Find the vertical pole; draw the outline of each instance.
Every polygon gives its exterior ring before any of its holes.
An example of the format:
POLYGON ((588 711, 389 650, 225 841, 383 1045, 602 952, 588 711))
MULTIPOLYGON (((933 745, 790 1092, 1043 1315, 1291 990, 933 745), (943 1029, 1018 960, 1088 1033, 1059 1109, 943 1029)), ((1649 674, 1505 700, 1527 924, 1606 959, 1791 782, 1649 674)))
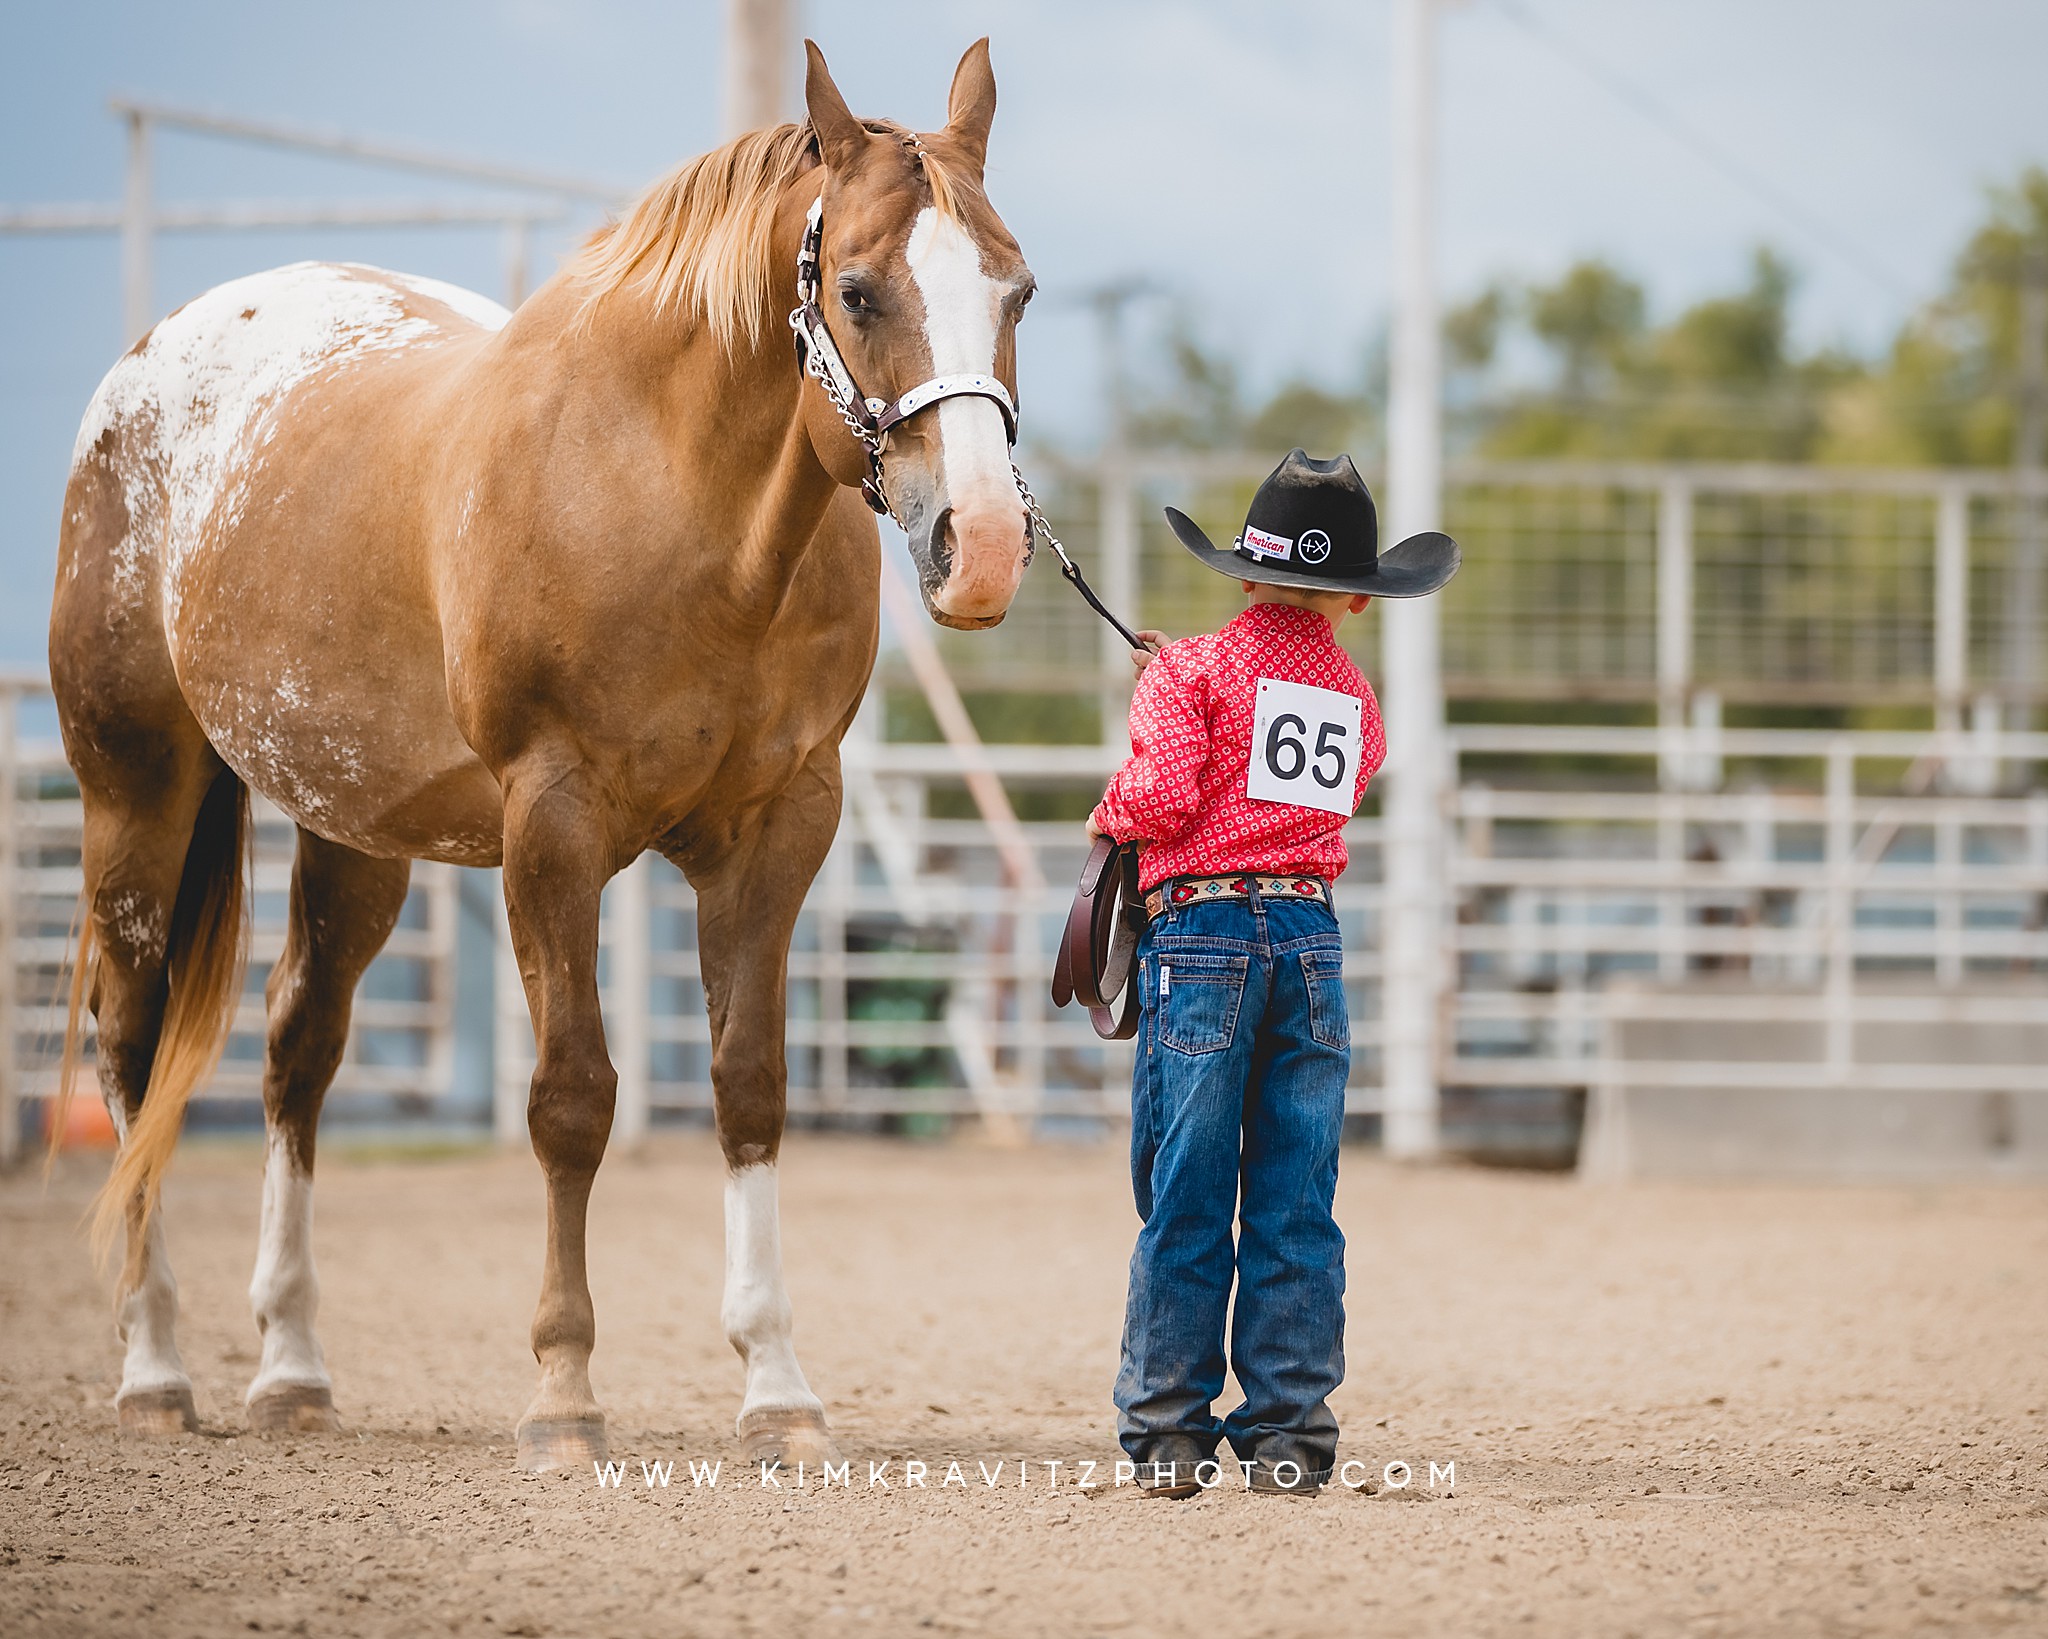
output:
POLYGON ((1960 985, 1964 977, 1962 899, 1963 824, 1953 813, 1953 797, 1939 800, 1934 827, 1936 877, 1936 966, 1938 983, 1944 987, 1960 985))
MULTIPOLYGON (((1119 449, 1105 452, 1100 485, 1100 530, 1105 574, 1103 596, 1108 605, 1136 625, 1142 621, 1136 564, 1138 547, 1137 491, 1130 476, 1127 453, 1119 449)), ((1121 635, 1101 621, 1101 718, 1103 742, 1122 756, 1129 752, 1128 705, 1132 682, 1129 652, 1121 635)))
POLYGON ((2043 498, 2030 490, 2027 480, 2039 477, 2048 448, 2048 244, 2029 244, 2022 254, 2018 308, 2019 348, 2019 400, 2015 419, 2014 466, 2019 482, 2016 494, 2006 665, 2011 724, 2022 733, 2031 726, 2034 696, 2039 686, 2039 648, 2042 642, 2043 498))
POLYGON ((1685 479, 1669 478, 1660 489, 1656 531, 1656 650, 1662 783, 1669 787, 1685 784, 1684 756, 1688 703, 1693 681, 1694 576, 1693 567, 1693 491, 1685 479))
POLYGON ((1935 554, 1935 609, 1934 658, 1937 732, 1950 735, 1960 731, 1967 687, 1968 611, 1968 491, 1951 483, 1940 490, 1937 504, 1935 554))
POLYGON ((1658 827, 1657 842, 1658 874, 1668 886, 1657 895, 1658 977, 1661 984, 1676 985, 1685 978, 1689 952, 1686 881, 1691 871, 1684 847, 1687 821, 1686 802, 1682 787, 1668 778, 1657 798, 1658 827))
MULTIPOLYGON (((1142 625, 1137 568, 1138 540, 1137 494, 1129 469, 1129 439, 1124 317, 1129 302, 1145 293, 1146 286, 1133 280, 1098 287, 1091 295, 1097 318, 1105 417, 1098 483, 1099 541, 1104 577, 1104 596, 1110 607, 1142 625)), ((1107 623, 1100 623, 1100 711, 1102 743, 1123 755, 1129 751, 1127 706, 1130 690, 1129 656, 1123 640, 1107 623)))
POLYGON ((127 159, 122 224, 123 331, 125 344, 131 346, 148 332, 154 319, 153 238, 153 197, 151 129, 143 113, 127 112, 127 159))
POLYGON ((644 1143, 650 1123, 652 1046, 650 1008, 651 970, 651 857, 643 852, 616 877, 613 887, 610 957, 611 998, 616 1026, 612 1052, 618 1076, 612 1145, 619 1153, 630 1153, 644 1143))
POLYGON ((427 863, 417 878, 426 895, 428 939, 427 987, 430 1019, 425 1054, 425 1075, 428 1097, 445 1102, 454 1091, 455 1069, 458 952, 460 908, 456 866, 443 863, 427 863))
POLYGON ((17 693, 0 686, 0 1167, 15 1161, 20 1149, 20 1102, 19 1035, 16 991, 19 957, 15 936, 18 895, 16 812, 19 778, 17 763, 17 693))
POLYGON ((1848 1085, 1854 1057, 1854 754, 1852 741, 1840 736, 1830 744, 1826 765, 1825 812, 1826 844, 1825 969, 1825 1058, 1830 1079, 1837 1085, 1848 1085))
MULTIPOLYGON (((1427 1158, 1439 1145, 1439 1064, 1443 991, 1442 784, 1445 768, 1444 708, 1440 669, 1440 603, 1434 596, 1382 602, 1391 785, 1385 809, 1383 951, 1384 1145, 1393 1157, 1427 1158)), ((1394 540, 1438 527, 1441 502, 1440 340, 1433 250, 1434 118, 1434 0, 1394 0, 1393 88, 1394 307, 1389 416, 1389 537, 1394 540)))
POLYGON ((784 117, 787 101, 788 66, 792 61, 790 0, 727 0, 723 111, 724 133, 727 139, 780 122, 784 117))
POLYGON ((528 293, 531 221, 522 217, 509 220, 504 224, 502 238, 504 268, 505 306, 516 311, 528 293))
POLYGON ((850 1071, 847 943, 859 832, 842 824, 821 871, 822 894, 818 896, 818 1094, 821 1107, 828 1112, 845 1108, 850 1084, 850 1071))

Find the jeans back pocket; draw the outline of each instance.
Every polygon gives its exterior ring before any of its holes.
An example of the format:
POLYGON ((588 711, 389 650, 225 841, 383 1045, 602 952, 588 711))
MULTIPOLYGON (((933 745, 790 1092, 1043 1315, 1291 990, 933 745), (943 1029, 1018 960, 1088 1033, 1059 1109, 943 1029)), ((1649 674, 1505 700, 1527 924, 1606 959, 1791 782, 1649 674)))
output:
POLYGON ((1319 1045, 1334 1049, 1348 1049, 1350 1042, 1347 1000, 1343 984, 1341 950, 1308 950, 1300 953, 1309 1007, 1310 1034, 1319 1045))
POLYGON ((1209 1053, 1227 1048, 1232 1041, 1248 972, 1248 956, 1198 954, 1170 951, 1159 952, 1147 974, 1154 987, 1159 1039, 1165 1045, 1187 1054, 1209 1053))

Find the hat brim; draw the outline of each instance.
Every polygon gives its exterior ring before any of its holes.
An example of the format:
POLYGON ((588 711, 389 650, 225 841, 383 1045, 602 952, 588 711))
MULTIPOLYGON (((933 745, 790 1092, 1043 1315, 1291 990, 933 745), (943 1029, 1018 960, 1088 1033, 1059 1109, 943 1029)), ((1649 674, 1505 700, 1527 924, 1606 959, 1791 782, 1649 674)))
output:
POLYGON ((1398 598, 1422 596, 1437 591, 1453 577, 1462 562, 1458 542, 1440 532, 1422 532, 1380 553, 1373 572, 1345 577, 1310 574, 1269 559, 1258 558, 1231 547, 1217 548, 1189 516, 1169 506, 1164 511, 1171 529, 1185 550, 1204 566, 1234 579, 1312 590, 1398 598))

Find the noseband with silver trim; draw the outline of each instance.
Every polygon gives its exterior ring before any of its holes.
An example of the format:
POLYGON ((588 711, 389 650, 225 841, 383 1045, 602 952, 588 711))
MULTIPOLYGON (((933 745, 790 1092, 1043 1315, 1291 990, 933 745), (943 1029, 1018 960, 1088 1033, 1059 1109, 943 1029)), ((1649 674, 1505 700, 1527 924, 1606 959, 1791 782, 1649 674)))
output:
MULTIPOLYGON (((994 402, 1002 416, 1008 444, 1014 448, 1018 434, 1018 412, 1006 388, 996 377, 974 374, 935 377, 908 390, 892 402, 861 394, 830 331, 818 301, 821 283, 822 195, 810 206, 797 258, 796 281, 798 305, 788 316, 801 369, 816 380, 867 455, 869 469, 860 486, 863 498, 876 514, 889 517, 908 535, 909 531, 888 501, 883 485, 882 459, 884 435, 909 418, 951 397, 979 397, 994 402)), ((1135 652, 1147 648, 1134 632, 1103 604, 1054 532, 1018 467, 1011 468, 1029 522, 1026 567, 1041 535, 1061 561, 1062 573, 1093 610, 1112 626, 1135 652)))

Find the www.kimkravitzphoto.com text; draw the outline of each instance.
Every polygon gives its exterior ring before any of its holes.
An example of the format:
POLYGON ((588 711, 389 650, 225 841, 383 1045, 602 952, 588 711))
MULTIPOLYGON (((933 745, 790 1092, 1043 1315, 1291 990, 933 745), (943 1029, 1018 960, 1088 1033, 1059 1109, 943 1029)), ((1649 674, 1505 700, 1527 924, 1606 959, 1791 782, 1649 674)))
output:
MULTIPOLYGON (((1152 1485, 1171 1480, 1170 1465, 1078 1459, 950 1459, 942 1461, 900 1458, 787 1466, 773 1462, 744 1463, 681 1457, 592 1462, 594 1482, 600 1490, 710 1490, 746 1488, 774 1491, 901 1491, 959 1489, 967 1493, 1013 1489, 1090 1491, 1152 1485)), ((1419 1490, 1449 1494, 1457 1487, 1456 1462, 1390 1460, 1381 1464, 1353 1458, 1338 1466, 1332 1478, 1348 1489, 1367 1492, 1419 1490)), ((1249 1489, 1262 1464, 1219 1457, 1195 1465, 1192 1479, 1205 1490, 1249 1489)), ((1269 1478, 1285 1488, 1299 1485, 1305 1477, 1298 1465, 1285 1460, 1269 1465, 1269 1478)))

